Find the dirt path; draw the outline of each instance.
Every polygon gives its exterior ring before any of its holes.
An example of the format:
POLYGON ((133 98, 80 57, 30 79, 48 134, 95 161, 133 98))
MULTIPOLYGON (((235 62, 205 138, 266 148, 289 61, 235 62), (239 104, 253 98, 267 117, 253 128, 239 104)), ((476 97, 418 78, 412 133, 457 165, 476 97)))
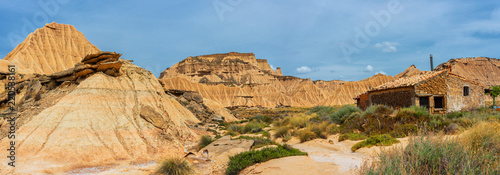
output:
POLYGON ((399 139, 401 143, 386 147, 381 147, 377 146, 369 148, 362 148, 355 152, 351 152, 351 147, 359 141, 351 141, 347 140, 342 142, 338 142, 338 136, 331 136, 327 139, 317 139, 299 144, 295 138, 289 141, 293 147, 308 153, 308 156, 301 156, 287 157, 273 160, 251 166, 245 169, 241 173, 242 175, 251 174, 283 174, 292 175, 315 174, 355 174, 356 168, 362 165, 363 161, 371 159, 371 157, 382 150, 398 146, 406 145, 408 138, 399 139))
MULTIPOLYGON (((347 140, 342 142, 338 142, 338 136, 334 135, 326 139, 317 139, 302 143, 295 137, 287 143, 294 147, 308 153, 308 156, 295 156, 275 159, 248 167, 239 174, 244 175, 256 174, 267 175, 282 174, 291 175, 318 174, 354 174, 359 166, 366 160, 370 159, 375 155, 382 150, 407 145, 408 138, 400 138, 401 143, 386 147, 375 146, 370 148, 362 148, 353 153, 350 148, 359 141, 351 141, 347 140)), ((103 169, 96 168, 80 169, 82 170, 71 174, 97 174, 101 175, 110 174, 152 174, 159 164, 153 161, 152 162, 140 164, 132 164, 116 165, 111 167, 107 167, 103 169)), ((223 170, 215 172, 213 171, 215 164, 203 167, 199 166, 197 172, 201 174, 224 174, 223 170)))

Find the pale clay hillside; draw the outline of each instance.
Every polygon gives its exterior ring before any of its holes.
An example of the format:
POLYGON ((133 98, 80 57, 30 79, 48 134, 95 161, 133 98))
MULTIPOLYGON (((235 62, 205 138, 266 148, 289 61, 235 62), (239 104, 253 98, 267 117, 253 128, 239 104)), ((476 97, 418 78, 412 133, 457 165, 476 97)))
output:
MULTIPOLYGON (((10 132, 15 132, 16 150, 16 168, 12 167, 2 161, 0 165, 0 174, 154 174, 160 172, 162 159, 175 157, 180 158, 198 174, 343 174, 355 174, 365 160, 373 160, 373 156, 387 148, 396 148, 415 143, 408 136, 417 133, 418 127, 428 127, 433 131, 449 134, 456 134, 484 121, 494 121, 497 114, 487 109, 470 112, 434 115, 424 108, 406 106, 400 109, 375 104, 364 111, 354 106, 364 93, 367 99, 370 91, 389 87, 402 81, 426 75, 449 74, 459 82, 474 83, 470 97, 489 100, 481 88, 500 84, 500 63, 499 59, 479 57, 475 58, 453 59, 440 65, 433 71, 421 71, 412 65, 402 72, 394 76, 380 74, 358 81, 316 81, 283 75, 280 67, 274 71, 265 59, 259 59, 258 54, 233 52, 189 57, 168 68, 157 78, 151 72, 133 64, 132 60, 122 59, 119 53, 101 51, 91 43, 74 26, 54 23, 47 24, 32 33, 0 62, 0 86, 7 86, 9 73, 8 66, 14 64, 17 70, 15 84, 15 99, 17 114, 8 114, 10 98, 6 89, 0 90, 0 108, 4 117, 0 118, 0 148, 7 148, 11 146, 10 132), (275 159, 238 167, 234 157, 247 153, 280 149, 294 156, 275 159), (390 143, 358 146, 373 137, 389 139, 390 143), (17 117, 14 131, 11 128, 9 117, 17 117), (468 116, 477 114, 487 116, 478 119, 468 116)), ((426 76, 417 81, 427 83, 429 89, 433 89, 435 84, 426 76)), ((452 89, 456 97, 462 96, 462 86, 452 89)), ((8 157, 9 152, 0 150, 0 157, 8 157)), ((447 138, 463 137, 462 134, 443 136, 447 138)), ((437 106, 437 101, 428 104, 437 106)), ((255 155, 243 159, 259 157, 255 155)))

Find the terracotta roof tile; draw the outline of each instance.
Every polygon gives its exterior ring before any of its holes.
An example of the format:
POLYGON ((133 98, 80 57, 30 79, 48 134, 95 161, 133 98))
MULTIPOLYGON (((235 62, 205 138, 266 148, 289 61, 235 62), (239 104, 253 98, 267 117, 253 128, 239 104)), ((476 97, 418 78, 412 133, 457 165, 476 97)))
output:
POLYGON ((457 74, 451 73, 451 72, 448 74, 456 77, 464 81, 466 81, 480 86, 484 88, 486 88, 488 87, 478 82, 472 80, 466 79, 467 78, 461 76, 457 74))
POLYGON ((386 83, 376 87, 370 90, 371 91, 376 91, 380 90, 397 88, 402 87, 412 86, 418 83, 433 77, 447 70, 442 70, 444 71, 423 71, 420 73, 407 77, 400 78, 386 83))

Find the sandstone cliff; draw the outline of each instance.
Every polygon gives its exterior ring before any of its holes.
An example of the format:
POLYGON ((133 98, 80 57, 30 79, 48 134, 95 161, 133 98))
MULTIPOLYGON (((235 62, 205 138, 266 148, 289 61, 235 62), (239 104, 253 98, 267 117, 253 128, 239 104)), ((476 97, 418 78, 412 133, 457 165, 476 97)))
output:
POLYGON ((254 54, 250 53, 237 53, 233 52, 225 54, 218 54, 202 56, 189 57, 162 72, 159 78, 165 89, 193 91, 200 93, 205 98, 217 102, 226 107, 235 106, 260 106, 265 107, 288 106, 299 106, 308 107, 318 105, 339 105, 356 103, 353 98, 366 91, 371 87, 377 86, 393 79, 393 77, 379 74, 367 79, 356 82, 336 81, 314 81, 288 76, 283 76, 280 69, 272 70, 266 60, 256 59, 254 54))
POLYGON ((27 73, 50 74, 68 69, 80 62, 85 55, 99 51, 99 49, 88 41, 83 34, 77 31, 75 27, 71 25, 60 24, 54 23, 47 24, 43 27, 28 35, 28 37, 4 58, 4 60, 16 65, 19 68, 18 73, 27 73))
POLYGON ((447 62, 441 64, 436 67, 435 70, 440 71, 440 70, 451 69, 451 73, 456 74, 465 78, 471 80, 478 82, 486 86, 500 85, 500 60, 495 58, 477 57, 475 58, 466 58, 452 59, 447 62))
MULTIPOLYGON (((6 163, 0 164, 0 174, 26 173, 42 174, 48 172, 61 173, 65 174, 69 170, 76 168, 109 165, 121 162, 157 160, 172 155, 181 155, 184 151, 182 144, 196 140, 196 135, 187 127, 186 122, 199 122, 194 115, 180 104, 172 97, 166 94, 158 81, 152 73, 134 65, 126 60, 118 60, 120 54, 105 52, 101 52, 86 57, 82 62, 71 69, 46 76, 39 76, 32 81, 32 85, 24 86, 24 96, 16 97, 26 100, 19 107, 19 128, 16 132, 16 169, 8 167, 6 163), (75 76, 85 71, 85 75, 75 76), (38 110, 38 113, 31 113, 38 110), (56 96, 60 94, 65 96, 56 96)), ((8 148, 11 140, 4 136, 0 141, 0 147, 8 148)), ((6 158, 8 151, 1 151, 1 156, 6 158)), ((3 129, 7 124, 3 122, 0 125, 3 129)))
POLYGON ((236 86, 254 84, 267 84, 276 79, 275 75, 281 76, 281 72, 273 71, 266 60, 256 59, 254 53, 240 53, 232 52, 225 54, 216 54, 193 57, 189 57, 162 72, 159 79, 164 79, 176 77, 181 77, 193 82, 216 85, 221 84, 236 86))

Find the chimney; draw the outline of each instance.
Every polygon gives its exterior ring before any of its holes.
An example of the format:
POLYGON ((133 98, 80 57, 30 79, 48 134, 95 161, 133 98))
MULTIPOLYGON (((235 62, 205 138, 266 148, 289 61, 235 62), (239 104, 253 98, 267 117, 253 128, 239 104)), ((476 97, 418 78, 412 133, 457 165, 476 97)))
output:
POLYGON ((433 56, 434 55, 430 54, 430 63, 431 71, 435 70, 434 69, 433 64, 433 56))

